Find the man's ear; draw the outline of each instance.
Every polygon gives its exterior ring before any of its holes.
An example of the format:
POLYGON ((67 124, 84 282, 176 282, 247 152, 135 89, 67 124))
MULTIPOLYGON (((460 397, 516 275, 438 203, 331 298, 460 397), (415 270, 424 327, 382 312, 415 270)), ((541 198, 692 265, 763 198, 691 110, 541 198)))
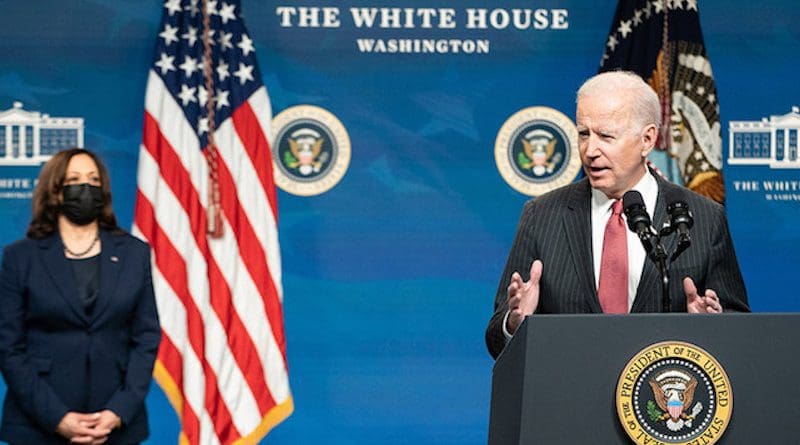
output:
POLYGON ((641 134, 642 150, 641 154, 643 158, 646 158, 653 149, 657 141, 658 137, 658 129, 655 124, 649 124, 643 129, 641 134))

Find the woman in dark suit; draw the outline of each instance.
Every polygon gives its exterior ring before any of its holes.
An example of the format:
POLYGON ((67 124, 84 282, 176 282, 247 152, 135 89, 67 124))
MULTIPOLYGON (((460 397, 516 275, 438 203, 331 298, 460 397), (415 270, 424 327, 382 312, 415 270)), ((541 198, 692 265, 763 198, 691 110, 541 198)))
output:
POLYGON ((151 278, 149 246, 119 229, 112 209, 109 176, 99 158, 90 151, 75 148, 60 152, 44 165, 34 192, 32 207, 33 215, 26 238, 5 247, 0 274, 0 367, 8 388, 3 407, 0 439, 15 444, 45 444, 88 443, 130 444, 140 442, 149 435, 144 404, 160 339, 160 331, 151 278))

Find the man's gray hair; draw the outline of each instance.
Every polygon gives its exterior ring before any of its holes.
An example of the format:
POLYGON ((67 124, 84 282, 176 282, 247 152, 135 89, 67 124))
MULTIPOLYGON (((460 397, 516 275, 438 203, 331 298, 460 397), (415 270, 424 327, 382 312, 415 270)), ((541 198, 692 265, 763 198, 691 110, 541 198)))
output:
POLYGON ((661 104, 656 93, 638 74, 628 71, 610 71, 595 75, 583 83, 577 93, 576 102, 582 97, 592 95, 603 94, 611 96, 628 93, 632 103, 633 117, 634 122, 639 124, 638 131, 651 124, 655 124, 658 129, 661 125, 661 104))

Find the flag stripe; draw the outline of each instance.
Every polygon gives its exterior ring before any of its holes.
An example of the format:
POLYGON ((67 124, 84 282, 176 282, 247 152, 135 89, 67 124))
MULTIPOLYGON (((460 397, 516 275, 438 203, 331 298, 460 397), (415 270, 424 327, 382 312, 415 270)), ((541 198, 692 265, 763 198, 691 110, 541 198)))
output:
MULTIPOLYGON (((208 169, 207 162, 204 157, 200 156, 200 146, 193 129, 183 117, 181 107, 170 94, 168 88, 157 74, 151 70, 148 79, 148 85, 145 100, 145 113, 155 120, 164 138, 179 156, 181 163, 175 165, 175 169, 182 166, 191 177, 191 182, 196 190, 207 190, 208 184, 208 169)), ((207 197, 205 193, 198 193, 203 209, 207 204, 207 197)), ((171 169, 174 165, 166 164, 159 166, 161 169, 171 169)), ((158 174, 158 171, 140 173, 139 178, 144 174, 158 174)), ((199 217, 199 214, 191 213, 190 218, 199 217)))
MULTIPOLYGON (((278 320, 283 320, 280 311, 280 262, 277 235, 271 209, 264 193, 260 193, 261 188, 254 168, 248 157, 241 155, 244 151, 243 142, 227 120, 217 132, 220 148, 220 160, 232 171, 229 175, 237 177, 237 185, 238 209, 244 212, 253 226, 249 226, 258 237, 267 258, 268 270, 273 279, 273 284, 279 298, 270 298, 264 301, 277 305, 278 320), (240 204, 247 201, 247 207, 240 204)), ((267 309, 267 305, 257 305, 261 310, 256 314, 254 301, 252 309, 241 308, 240 313, 245 320, 248 330, 257 338, 263 338, 268 341, 257 343, 263 366, 267 371, 269 388, 274 400, 282 403, 289 397, 287 368, 281 357, 285 357, 285 348, 280 348, 269 331, 270 326, 263 322, 267 309)), ((226 250, 219 248, 219 252, 214 255, 225 270, 225 276, 237 276, 240 272, 246 275, 245 262, 239 261, 229 267, 223 267, 227 264, 226 259, 247 260, 238 249, 237 241, 226 231, 222 240, 210 244, 213 250, 216 246, 224 245, 226 250)), ((237 286, 235 295, 250 295, 257 296, 261 293, 254 285, 253 280, 234 280, 237 286)), ((224 217, 226 227, 233 227, 224 217)), ((255 244, 245 239, 245 245, 255 244)))
MULTIPOLYGON (((244 372, 244 378, 249 388, 249 393, 243 395, 241 401, 245 400, 255 402, 258 406, 258 411, 249 410, 249 414, 264 414, 275 404, 266 385, 266 377, 261 366, 249 366, 252 362, 260 361, 257 350, 244 325, 232 305, 232 297, 222 274, 214 261, 209 261, 209 280, 211 284, 211 302, 227 333, 227 344, 239 367, 235 371, 244 372), (250 394, 263 394, 264 397, 254 399, 250 394)), ((253 425, 258 424, 258 417, 253 419, 253 425)))
MULTIPOLYGON (((268 381, 269 389, 263 386, 264 378, 259 367, 257 376, 263 380, 257 380, 260 384, 257 388, 253 388, 254 393, 263 395, 259 400, 259 410, 262 415, 266 415, 274 408, 276 404, 271 394, 276 394, 282 401, 288 397, 288 377, 282 364, 281 353, 269 331, 269 327, 264 322, 264 311, 257 311, 255 306, 252 310, 248 311, 244 307, 237 312, 248 322, 247 329, 254 335, 258 335, 266 341, 259 342, 258 346, 247 346, 259 348, 258 357, 251 357, 252 360, 260 360, 263 368, 268 370, 271 377, 268 381)), ((235 241, 232 236, 225 236, 221 241, 212 243, 211 247, 220 262, 220 269, 225 269, 224 276, 233 277, 238 290, 244 290, 244 295, 258 295, 255 286, 249 276, 238 278, 242 274, 247 275, 244 265, 238 261, 226 261, 225 259, 238 259, 235 241)), ((254 428, 258 423, 258 419, 250 419, 254 428)), ((231 345, 232 351, 237 352, 237 346, 231 345)), ((237 301, 233 299, 232 304, 238 308, 237 301)), ((214 264, 213 270, 217 271, 216 262, 208 264, 214 264)), ((212 284, 215 279, 213 273, 211 279, 212 284)), ((250 413, 256 413, 256 409, 251 409, 250 413)))
MULTIPOLYGON (((250 120, 255 121, 268 146, 267 151, 269 155, 271 167, 268 168, 269 179, 274 185, 274 166, 271 161, 271 148, 273 141, 273 136, 271 126, 271 107, 266 88, 262 87, 255 91, 251 97, 247 101, 253 113, 248 114, 250 120)), ((264 241, 273 278, 277 288, 279 297, 282 302, 283 292, 281 285, 281 266, 277 228, 277 223, 278 215, 277 210, 271 218, 265 221, 267 224, 269 237, 264 241)), ((277 194, 275 195, 275 201, 277 209, 277 194)), ((273 184, 271 190, 276 190, 273 184)))
POLYGON ((270 146, 248 101, 244 103, 238 109, 233 112, 232 120, 237 132, 244 143, 243 146, 253 165, 261 167, 256 169, 262 188, 268 197, 268 200, 272 208, 272 213, 277 220, 277 198, 274 183, 273 172, 270 153, 270 146))
POLYGON ((277 290, 271 278, 264 250, 254 232, 250 221, 236 195, 235 182, 225 164, 219 163, 220 198, 221 204, 227 219, 236 236, 240 254, 261 296, 273 335, 281 352, 284 362, 286 362, 286 345, 282 315, 282 308, 277 296, 277 290))
MULTIPOLYGON (((278 294, 279 302, 282 298, 280 260, 276 218, 270 198, 263 189, 259 175, 258 163, 253 161, 248 155, 243 155, 245 148, 250 142, 247 138, 238 133, 238 128, 228 120, 217 131, 218 140, 226 142, 219 145, 219 154, 238 183, 237 192, 239 201, 247 203, 243 208, 253 226, 253 230, 266 254, 266 260, 270 267, 269 271, 278 294)), ((255 116, 244 114, 245 118, 255 118, 255 116)), ((264 134, 256 129, 253 133, 264 134)))
POLYGON ((205 381, 204 389, 205 395, 204 405, 212 417, 217 420, 214 425, 216 433, 221 437, 225 434, 230 434, 232 423, 231 415, 227 408, 220 400, 222 396, 217 385, 217 377, 208 362, 205 355, 205 339, 203 319, 199 310, 189 291, 187 280, 188 274, 186 264, 182 256, 178 252, 165 232, 155 222, 154 213, 151 203, 140 193, 137 197, 137 215, 150 216, 147 220, 143 218, 136 220, 138 226, 147 240, 151 242, 156 260, 157 268, 174 293, 176 298, 183 304, 187 314, 188 342, 192 349, 199 359, 205 381))
MULTIPOLYGON (((261 367, 246 367, 248 363, 259 360, 256 349, 237 313, 231 309, 231 297, 227 283, 218 268, 215 260, 210 256, 204 232, 204 216, 201 210, 197 219, 188 221, 184 218, 179 222, 170 223, 171 227, 180 229, 178 233, 194 233, 197 246, 193 244, 189 247, 190 252, 183 252, 184 256, 195 257, 204 256, 208 265, 208 277, 210 285, 210 304, 222 324, 215 335, 210 335, 209 346, 218 351, 215 360, 211 358, 210 363, 226 363, 226 358, 232 355, 238 364, 238 368, 232 368, 215 370, 222 381, 227 381, 221 373, 234 374, 238 378, 230 379, 229 384, 234 386, 229 390, 221 388, 223 398, 228 399, 230 411, 238 411, 232 404, 239 406, 242 414, 236 417, 236 422, 241 423, 243 428, 249 428, 258 424, 259 418, 258 414, 263 414, 275 404, 270 396, 266 384, 266 378, 261 367), (240 397, 241 389, 234 387, 239 384, 245 379, 251 390, 240 397), (222 338, 227 339, 229 350, 223 351, 217 343, 222 338), (249 394, 264 394, 265 397, 255 399, 249 394), (259 404, 258 409, 254 406, 248 406, 251 401, 259 404), (242 380, 239 370, 247 370, 242 380)), ((168 211, 175 213, 174 209, 179 206, 189 213, 200 206, 194 189, 187 185, 190 181, 189 175, 181 168, 172 168, 162 172, 161 176, 170 189, 186 190, 183 200, 174 199, 172 204, 167 206, 168 211)), ((150 153, 149 146, 156 147, 162 165, 180 165, 178 159, 166 140, 161 137, 155 122, 146 118, 145 131, 146 137, 145 149, 150 153)), ((205 321, 208 329, 208 323, 217 323, 216 319, 210 318, 205 321)), ((164 190, 161 197, 168 196, 168 191, 164 190)), ((146 158, 142 156, 142 162, 146 163, 146 158)))
MULTIPOLYGON (((261 87, 254 92, 248 100, 253 114, 268 144, 271 148, 274 142, 271 126, 272 110, 267 91, 265 87, 261 87)), ((274 169, 270 171, 274 172, 274 169)))
MULTIPOLYGON (((252 338, 260 338, 264 340, 255 344, 261 365, 266 372, 269 391, 264 396, 270 396, 268 400, 283 401, 288 395, 287 389, 288 379, 285 368, 282 364, 281 353, 267 323, 263 322, 266 318, 265 310, 262 304, 240 298, 233 298, 232 302, 241 318, 242 322, 252 338)), ((258 296, 258 291, 241 259, 235 239, 231 230, 223 232, 223 238, 210 244, 212 255, 215 259, 223 276, 232 277, 230 290, 233 295, 241 295, 258 296)), ((266 414, 267 410, 272 409, 271 405, 262 410, 262 414, 266 414)), ((229 226, 227 219, 223 219, 224 225, 229 226)))
MULTIPOLYGON (((158 363, 164 366, 172 385, 178 390, 183 387, 183 362, 181 354, 167 335, 162 335, 162 341, 159 350, 158 363)), ((175 392, 170 391, 169 398, 176 410, 180 413, 182 429, 191 443, 199 443, 199 421, 195 412, 190 404, 184 402, 181 392, 175 392)), ((165 386, 165 382, 159 381, 162 386, 165 386)), ((156 374, 157 380, 159 377, 158 372, 156 374)))
MULTIPOLYGON (((165 334, 162 338, 168 339, 173 338, 177 340, 176 344, 189 345, 186 332, 188 325, 186 321, 184 308, 176 298, 166 298, 168 294, 173 297, 174 294, 161 273, 161 269, 157 265, 152 269, 154 289, 158 296, 157 301, 160 318, 165 321, 165 315, 170 315, 171 323, 162 323, 162 328, 165 334)), ((203 380, 191 379, 194 370, 201 369, 197 367, 189 367, 185 362, 194 355, 191 350, 180 352, 183 365, 180 373, 171 366, 167 368, 175 382, 175 376, 181 376, 177 381, 184 392, 180 414, 183 431, 192 443, 198 443, 200 431, 199 420, 196 415, 197 408, 202 408, 202 398, 203 390, 202 386, 186 392, 183 378, 190 377, 185 380, 194 383, 202 383, 203 380)), ((137 193, 135 215, 137 229, 147 241, 154 245, 156 241, 155 235, 157 231, 154 226, 155 220, 152 205, 142 196, 141 189, 137 193)), ((177 346, 173 349, 178 351, 177 346)), ((166 341, 162 339, 162 343, 166 341)))
MULTIPOLYGON (((166 339, 161 342, 158 353, 158 361, 168 374, 172 384, 175 390, 179 390, 183 384, 183 363, 182 354, 178 350, 170 337, 166 334, 162 332, 162 337, 166 339)), ((182 411, 185 404, 181 393, 175 392, 169 392, 167 395, 171 403, 175 406, 178 411, 182 411)), ((191 409, 187 404, 186 408, 191 409)))

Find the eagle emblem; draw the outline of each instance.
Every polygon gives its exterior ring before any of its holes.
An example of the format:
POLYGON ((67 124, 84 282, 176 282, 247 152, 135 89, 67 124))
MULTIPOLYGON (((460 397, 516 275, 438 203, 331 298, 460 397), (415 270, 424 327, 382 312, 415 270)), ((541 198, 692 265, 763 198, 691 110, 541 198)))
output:
POLYGON ((616 396, 616 405, 618 417, 628 437, 637 445, 660 444, 695 444, 714 445, 719 440, 730 422, 733 404, 731 383, 721 365, 714 357, 697 345, 679 341, 663 341, 649 345, 633 356, 623 370, 617 385, 616 396))
POLYGON ((648 381, 653 391, 655 398, 655 405, 652 400, 647 402, 647 412, 651 420, 655 422, 665 422, 667 428, 672 431, 680 431, 684 426, 691 427, 694 419, 702 410, 702 403, 698 402, 692 406, 694 395, 698 382, 696 378, 682 371, 674 369, 668 369, 657 374, 648 381))
POLYGON ((523 150, 518 156, 518 163, 522 169, 530 169, 533 174, 538 177, 547 174, 552 174, 557 164, 561 161, 562 153, 555 153, 555 148, 558 141, 552 133, 542 129, 536 129, 527 133, 522 140, 523 150))
POLYGON ((291 134, 288 140, 290 150, 284 154, 284 161, 287 167, 291 169, 296 169, 302 176, 307 176, 313 173, 319 173, 323 164, 328 160, 329 153, 321 153, 324 142, 324 140, 317 131, 309 128, 301 128, 291 134))

